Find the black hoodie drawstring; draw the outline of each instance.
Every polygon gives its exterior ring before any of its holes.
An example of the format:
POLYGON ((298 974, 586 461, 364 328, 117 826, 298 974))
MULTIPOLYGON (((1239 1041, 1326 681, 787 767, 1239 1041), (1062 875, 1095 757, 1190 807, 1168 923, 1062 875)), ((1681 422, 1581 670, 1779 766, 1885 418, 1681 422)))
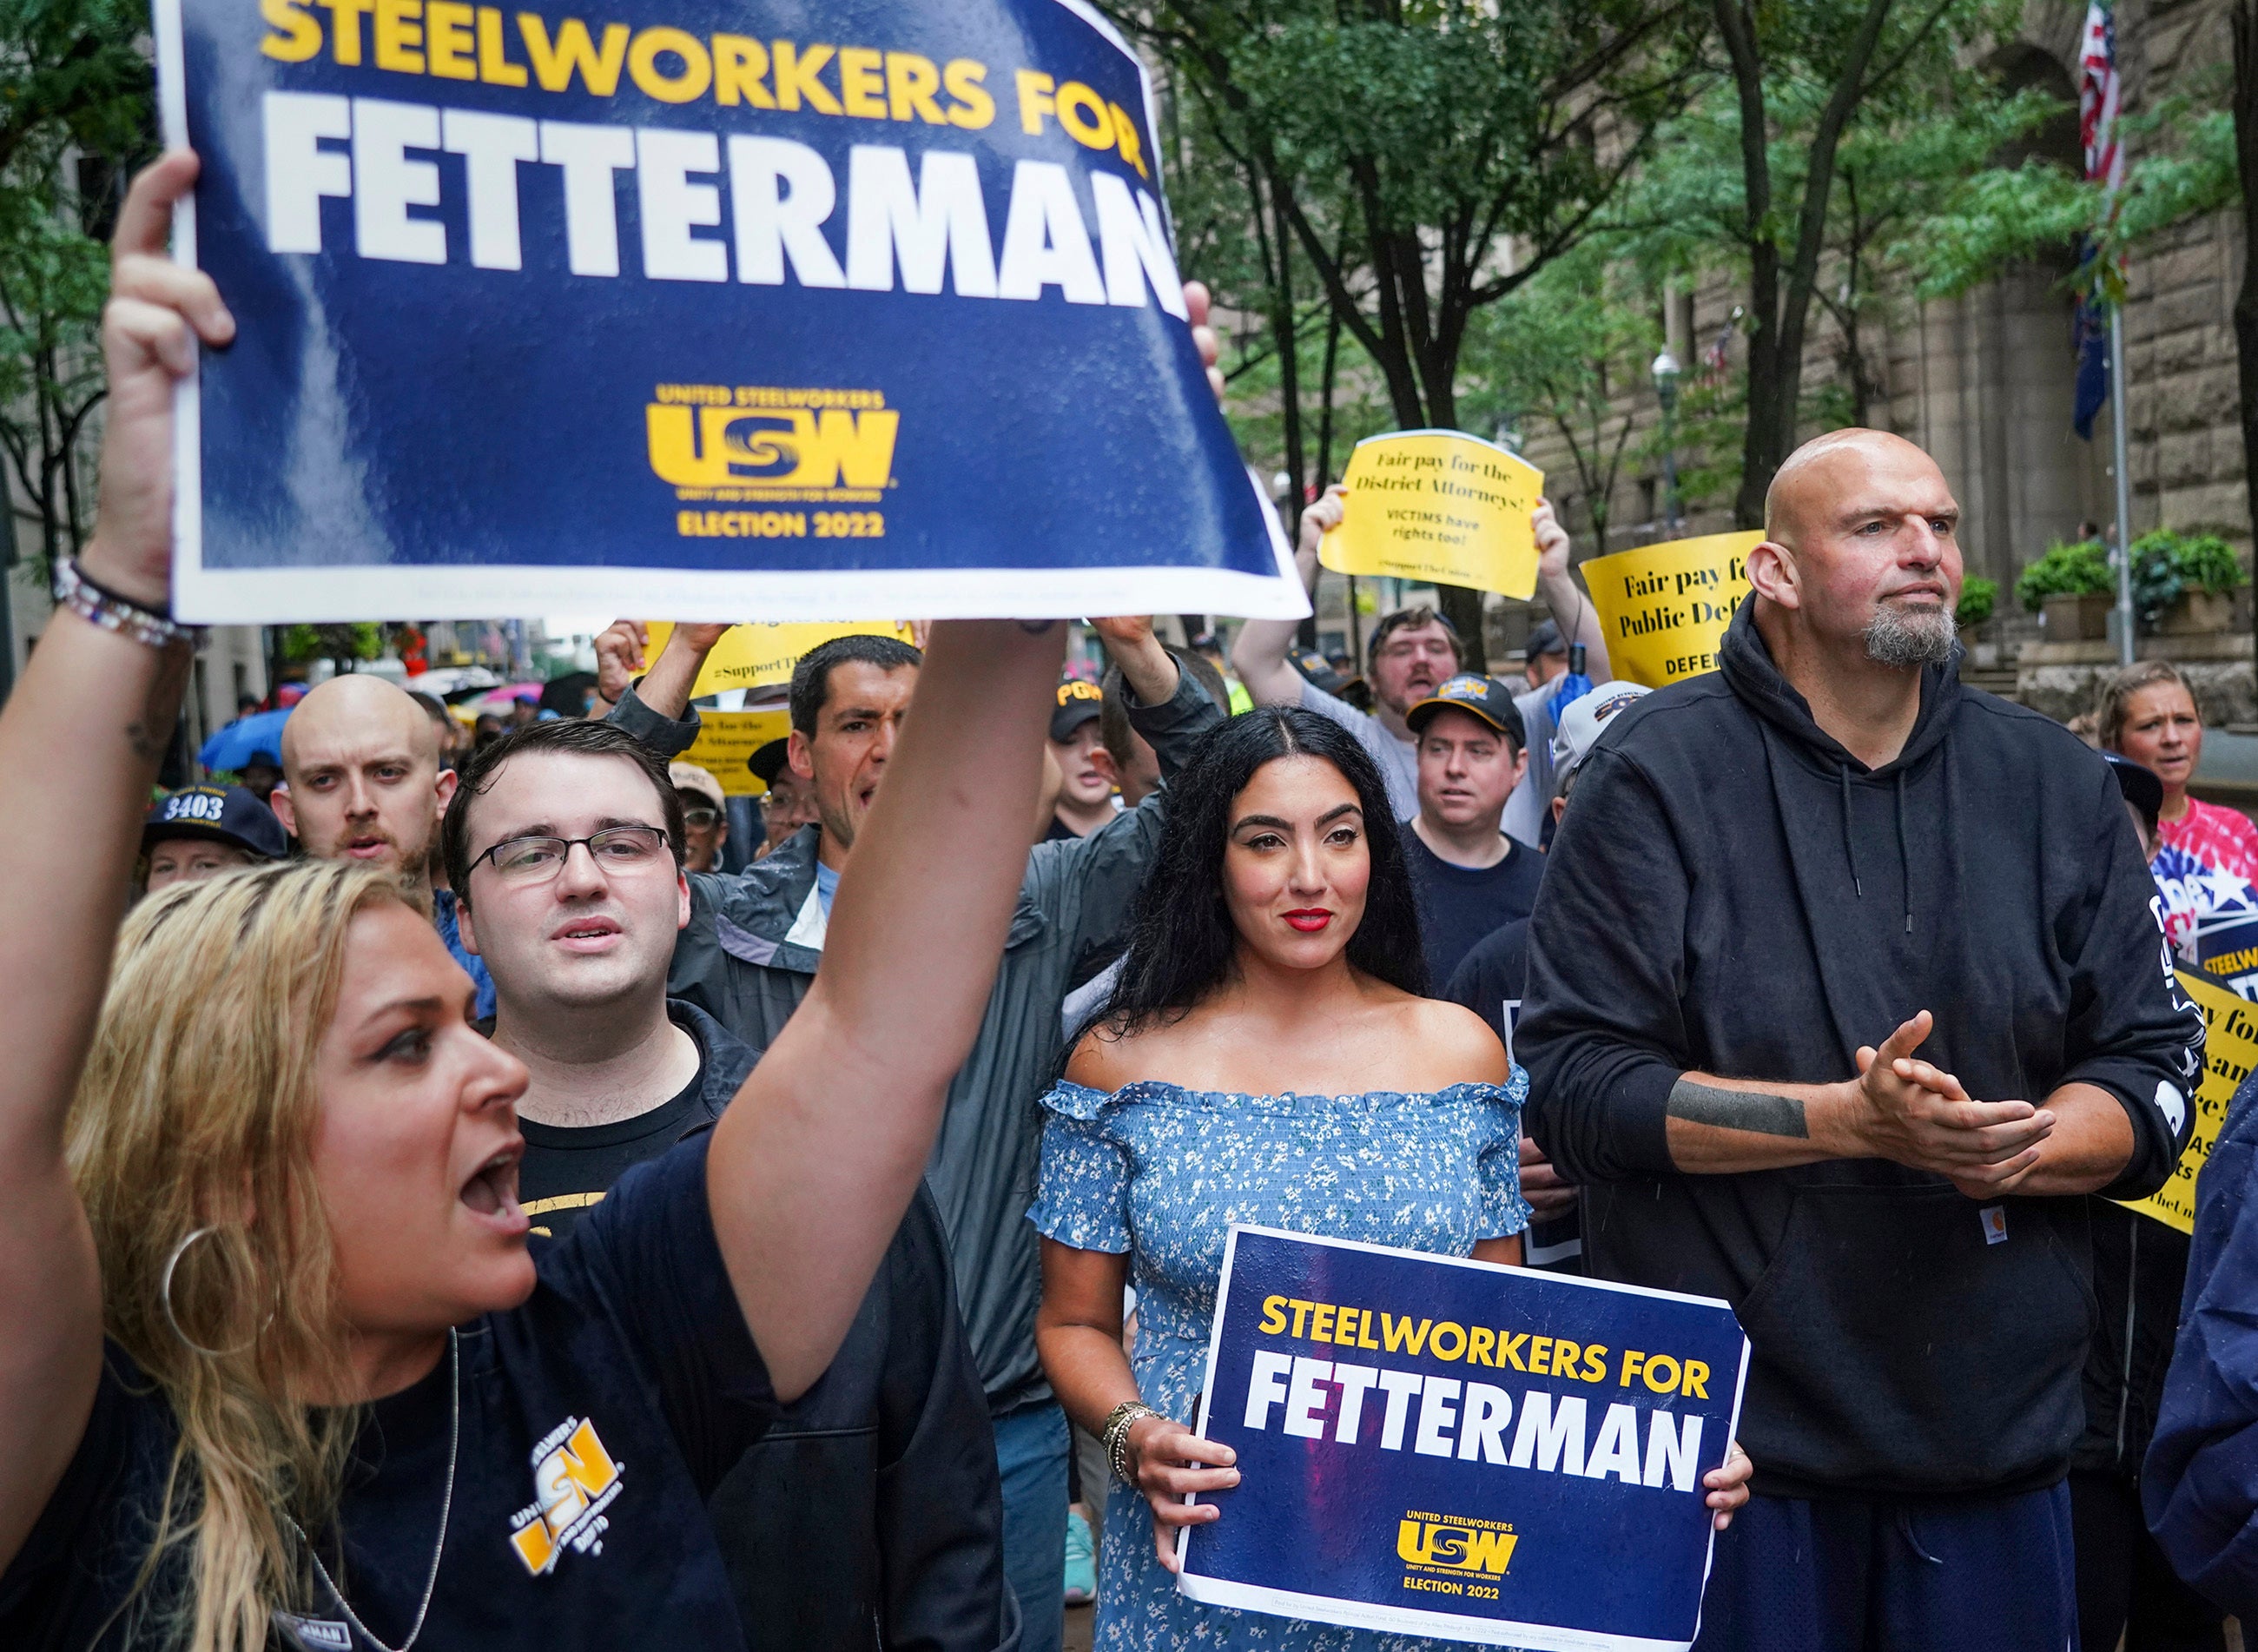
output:
POLYGON ((1863 900, 1863 885, 1858 874, 1851 817, 1851 809, 1848 765, 1838 765, 1843 840, 1846 855, 1857 894, 1863 900))
POLYGON ((1906 773, 1901 768, 1896 777, 1896 830, 1904 882, 1905 933, 1913 934, 1913 919, 1911 898, 1912 872, 1907 839, 1906 819, 1906 773))
MULTIPOLYGON (((1906 934, 1914 933, 1911 893, 1912 873, 1907 843, 1906 818, 1906 773, 1901 768, 1895 776, 1895 819, 1897 840, 1904 880, 1904 923, 1906 934)), ((1847 763, 1838 765, 1843 845, 1857 895, 1863 900, 1863 883, 1858 872, 1851 815, 1850 780, 1847 763)))

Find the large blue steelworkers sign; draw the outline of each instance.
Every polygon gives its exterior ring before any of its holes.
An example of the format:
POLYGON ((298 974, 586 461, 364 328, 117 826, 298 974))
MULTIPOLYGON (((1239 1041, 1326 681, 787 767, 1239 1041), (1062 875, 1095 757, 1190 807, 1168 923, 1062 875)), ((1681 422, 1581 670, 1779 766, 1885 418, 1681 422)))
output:
POLYGON ((1236 1450, 1242 1484, 1213 1498, 1221 1517, 1184 1533, 1179 1588, 1198 1600, 1388 1632, 1564 1652, 1669 1652, 1694 1640, 1714 1535, 1701 1476, 1722 1464, 1736 1425, 1748 1344, 1725 1302, 1247 1227, 1233 1227, 1225 1255, 1198 1432, 1236 1450))
POLYGON ((175 250, 214 275, 242 331, 182 391, 177 605, 190 619, 239 621, 600 609, 717 620, 1200 611, 1289 617, 1307 611, 1273 516, 1236 454, 1193 345, 1158 178, 1148 84, 1133 53, 1083 0, 642 0, 530 10, 452 0, 159 0, 156 13, 165 136, 205 162, 175 250))

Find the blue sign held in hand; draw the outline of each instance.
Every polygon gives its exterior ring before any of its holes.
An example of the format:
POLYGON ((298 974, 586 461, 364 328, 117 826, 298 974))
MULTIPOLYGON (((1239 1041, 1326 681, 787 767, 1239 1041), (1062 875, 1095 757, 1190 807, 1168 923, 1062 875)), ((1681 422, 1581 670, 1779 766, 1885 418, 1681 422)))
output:
POLYGON ((1182 1535, 1180 1590, 1204 1602, 1396 1633, 1567 1652, 1663 1652, 1694 1640, 1714 1533, 1701 1477, 1723 1463, 1736 1426, 1748 1343, 1724 1302, 1249 1227, 1232 1228, 1220 1287, 1198 1432, 1236 1450, 1241 1485, 1213 1498, 1221 1517, 1182 1535))
POLYGON ((1237 454, 1199 360, 1162 200, 1145 71, 1115 32, 1083 0, 827 0, 778 8, 712 0, 544 1, 541 11, 444 0, 157 0, 163 131, 203 159, 192 210, 178 218, 176 254, 210 273, 242 329, 181 391, 176 608, 185 618, 245 622, 602 609, 716 620, 1203 611, 1289 617, 1308 611, 1274 514, 1237 454))

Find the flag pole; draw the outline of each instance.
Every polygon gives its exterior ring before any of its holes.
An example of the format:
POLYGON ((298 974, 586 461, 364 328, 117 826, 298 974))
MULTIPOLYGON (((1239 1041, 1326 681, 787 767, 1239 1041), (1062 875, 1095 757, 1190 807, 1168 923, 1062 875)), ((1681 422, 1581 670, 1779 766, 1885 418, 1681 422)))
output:
POLYGON ((2120 302, 2110 309, 2110 368, 2115 506, 2117 526, 2119 652, 2120 665, 2131 666, 2136 654, 2130 554, 2130 500, 2125 356, 2122 332, 2123 307, 2120 302))

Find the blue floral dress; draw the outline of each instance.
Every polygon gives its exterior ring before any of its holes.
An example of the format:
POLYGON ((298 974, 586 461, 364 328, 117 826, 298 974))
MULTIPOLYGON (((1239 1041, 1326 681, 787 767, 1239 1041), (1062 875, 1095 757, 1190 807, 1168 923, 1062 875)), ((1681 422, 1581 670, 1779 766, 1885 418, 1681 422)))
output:
MULTIPOLYGON (((1519 1116, 1529 1083, 1517 1067, 1506 1086, 1459 1085, 1438 1093, 1267 1096, 1190 1091, 1161 1081, 1137 1081, 1111 1094, 1063 1081, 1046 1095, 1040 1193, 1029 1216, 1044 1235, 1076 1249, 1130 1256, 1130 1281, 1140 1294, 1133 1370, 1143 1400, 1187 1426, 1195 1425, 1227 1229, 1235 1221, 1440 1254, 1466 1256, 1479 1240, 1521 1232, 1530 1219, 1518 1184, 1519 1116)), ((1155 1556, 1147 1506, 1133 1489, 1115 1482, 1109 1491, 1096 1631, 1097 1652, 1175 1652, 1179 1648, 1263 1648, 1265 1652, 1405 1652, 1457 1645, 1200 1605, 1181 1596, 1155 1556)))

